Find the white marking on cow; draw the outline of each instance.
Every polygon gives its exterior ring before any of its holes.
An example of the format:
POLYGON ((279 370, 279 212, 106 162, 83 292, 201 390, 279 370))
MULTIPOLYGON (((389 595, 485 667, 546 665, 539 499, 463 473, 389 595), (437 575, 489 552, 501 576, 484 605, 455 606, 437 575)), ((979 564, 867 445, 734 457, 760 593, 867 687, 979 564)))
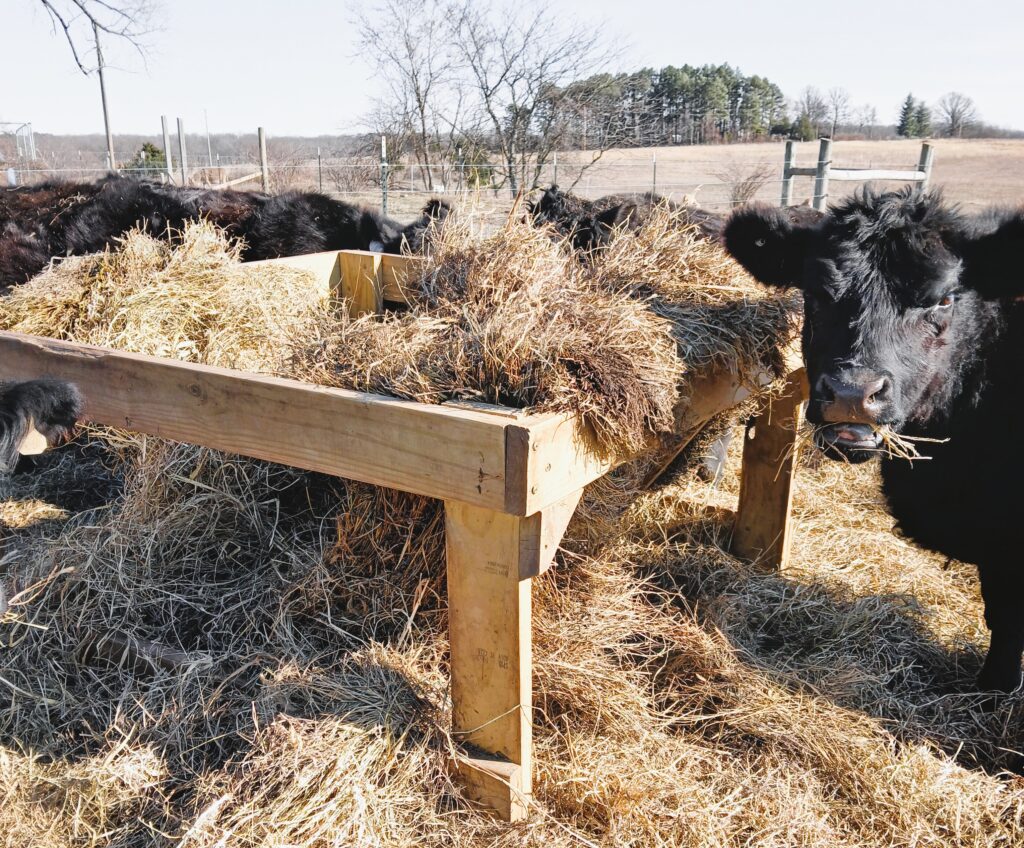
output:
POLYGON ((38 455, 44 453, 49 447, 48 442, 45 436, 35 428, 34 423, 30 418, 28 431, 22 440, 19 447, 19 453, 22 455, 38 455))

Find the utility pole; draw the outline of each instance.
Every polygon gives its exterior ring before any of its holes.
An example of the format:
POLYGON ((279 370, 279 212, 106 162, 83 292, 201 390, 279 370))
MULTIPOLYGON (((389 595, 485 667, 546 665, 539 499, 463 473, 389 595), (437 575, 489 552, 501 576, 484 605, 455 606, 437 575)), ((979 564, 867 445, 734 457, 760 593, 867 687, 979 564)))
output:
POLYGON ((98 25, 94 21, 93 26, 98 65, 98 73, 100 84, 103 113, 106 135, 107 146, 108 170, 113 171, 115 166, 113 142, 109 119, 104 73, 104 63, 100 45, 98 25))

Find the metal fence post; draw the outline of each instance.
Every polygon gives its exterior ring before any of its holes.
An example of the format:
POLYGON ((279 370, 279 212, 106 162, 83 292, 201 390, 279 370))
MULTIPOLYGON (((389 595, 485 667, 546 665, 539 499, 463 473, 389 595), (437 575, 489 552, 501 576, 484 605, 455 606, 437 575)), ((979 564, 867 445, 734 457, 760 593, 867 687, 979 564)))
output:
POLYGON ((780 205, 787 208, 793 204, 793 189, 794 179, 791 170, 795 165, 794 141, 788 139, 785 143, 784 163, 782 181, 782 189, 780 205))
POLYGON ((317 148, 317 157, 318 179, 318 189, 321 193, 323 191, 322 172, 322 167, 321 150, 319 146, 317 148))
POLYGON ((920 195, 927 191, 929 186, 933 163, 934 151, 932 144, 928 142, 922 143, 921 153, 919 161, 918 170, 923 173, 923 177, 917 185, 917 194, 920 195))
POLYGON ((381 134, 381 159, 380 164, 381 186, 382 214, 386 215, 388 210, 388 168, 387 157, 386 136, 381 134))
POLYGON ((268 165, 266 141, 265 131, 263 127, 258 127, 258 138, 261 173, 262 188, 264 192, 269 192, 270 188, 269 166, 268 165))
POLYGON ((656 153, 652 152, 652 194, 656 194, 657 190, 657 164, 656 153))
POLYGON ((831 161, 831 140, 827 138, 820 138, 819 157, 815 178, 814 195, 812 206, 819 211, 825 211, 827 206, 829 186, 829 176, 831 161))
POLYGON ((558 162, 557 151, 553 151, 553 176, 552 183, 557 186, 558 180, 558 162))
POLYGON ((188 185, 187 164, 187 154, 183 120, 179 117, 177 121, 179 148, 181 177, 182 185, 188 185))
POLYGON ((173 183, 174 179, 173 172, 172 153, 168 125, 167 116, 161 116, 161 121, 163 138, 163 142, 165 158, 165 168, 167 176, 169 182, 173 183))

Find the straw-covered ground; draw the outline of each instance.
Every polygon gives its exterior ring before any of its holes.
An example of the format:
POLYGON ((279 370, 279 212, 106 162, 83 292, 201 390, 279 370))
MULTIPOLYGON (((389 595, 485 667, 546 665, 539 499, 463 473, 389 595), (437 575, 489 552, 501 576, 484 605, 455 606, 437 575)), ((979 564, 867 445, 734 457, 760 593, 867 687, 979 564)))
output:
POLYGON ((892 533, 873 468, 805 461, 796 489, 793 568, 783 575, 764 575, 724 553, 738 487, 738 455, 717 489, 684 472, 654 491, 638 486, 686 400, 689 376, 712 364, 751 379, 778 365, 777 345, 791 334, 792 305, 764 295, 718 250, 660 216, 634 237, 621 236, 596 263, 580 263, 541 235, 514 223, 485 239, 464 222, 443 234, 408 311, 351 321, 318 303, 303 272, 246 269, 211 228, 192 227, 175 250, 138 234, 107 255, 65 261, 0 302, 0 327, 436 401, 458 398, 583 412, 602 450, 637 459, 591 489, 554 568, 534 583, 537 800, 528 823, 506 826, 468 804, 445 770, 450 740, 442 515, 439 502, 112 430, 93 432, 3 483, 0 517, 7 529, 0 573, 12 602, 0 619, 0 835, 7 846, 680 846, 1012 846, 1024 843, 1024 782, 1002 769, 1019 769, 1022 703, 1010 698, 989 709, 959 691, 977 671, 986 637, 973 569, 922 552, 892 533))

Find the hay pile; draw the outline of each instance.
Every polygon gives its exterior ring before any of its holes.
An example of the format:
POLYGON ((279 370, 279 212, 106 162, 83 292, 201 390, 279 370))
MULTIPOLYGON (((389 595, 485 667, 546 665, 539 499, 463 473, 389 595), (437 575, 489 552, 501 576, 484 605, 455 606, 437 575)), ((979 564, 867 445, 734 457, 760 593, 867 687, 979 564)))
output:
MULTIPOLYGON (((108 434, 94 441, 117 482, 106 505, 78 504, 62 521, 24 522, 0 567, 15 594, 0 626, 0 831, 7 846, 479 846, 1015 845, 1024 840, 1024 786, 994 774, 1020 746, 1021 703, 1010 700, 986 714, 971 697, 942 692, 977 671, 984 637, 975 583, 966 567, 948 566, 891 535, 871 468, 805 467, 796 492, 795 570, 785 575, 760 576, 722 552, 738 484, 736 459, 718 491, 686 477, 654 493, 629 492, 629 509, 605 514, 599 539, 577 524, 556 568, 534 582, 537 808, 527 825, 507 826, 470 807, 444 771, 450 745, 441 507, 430 500, 142 437, 108 434)), ((482 241, 441 246, 410 314, 377 321, 340 322, 318 306, 287 358, 274 354, 263 370, 318 375, 331 381, 437 400, 457 391, 555 408, 592 379, 600 361, 633 380, 628 343, 614 338, 607 360, 597 344, 583 345, 579 367, 566 368, 552 351, 563 339, 537 317, 503 313, 500 304, 556 305, 577 344, 584 317, 519 269, 503 284, 482 241), (416 326, 435 323, 437 338, 464 342, 456 352, 420 343, 416 326), (343 357, 375 344, 377 354, 353 361, 343 357), (500 325, 515 319, 523 341, 500 325), (466 309, 452 309, 462 284, 466 309)), ((603 311, 595 327, 653 328, 657 346, 680 330, 657 313, 687 299, 711 311, 717 294, 630 268, 569 268, 529 235, 516 232, 517 258, 603 311)), ((587 407, 610 445, 630 445, 672 392, 660 381, 587 407)), ((232 361, 214 321, 184 333, 168 327, 129 344, 157 346, 188 338, 185 355, 232 361)), ((67 457, 57 451, 43 476, 7 480, 17 496, 47 502, 67 457)), ((20 322, 33 319, 21 293, 3 308, 20 322)), ((104 318, 75 330, 102 344, 104 318)), ((686 361, 651 377, 687 381, 686 361)), ((120 315, 124 298, 82 298, 120 315)), ((50 315, 88 314, 70 298, 50 315)), ((270 309, 266 334, 291 332, 270 309)), ((750 309, 773 312, 749 290, 750 309)), ((695 350, 716 351, 710 332, 695 350)))

